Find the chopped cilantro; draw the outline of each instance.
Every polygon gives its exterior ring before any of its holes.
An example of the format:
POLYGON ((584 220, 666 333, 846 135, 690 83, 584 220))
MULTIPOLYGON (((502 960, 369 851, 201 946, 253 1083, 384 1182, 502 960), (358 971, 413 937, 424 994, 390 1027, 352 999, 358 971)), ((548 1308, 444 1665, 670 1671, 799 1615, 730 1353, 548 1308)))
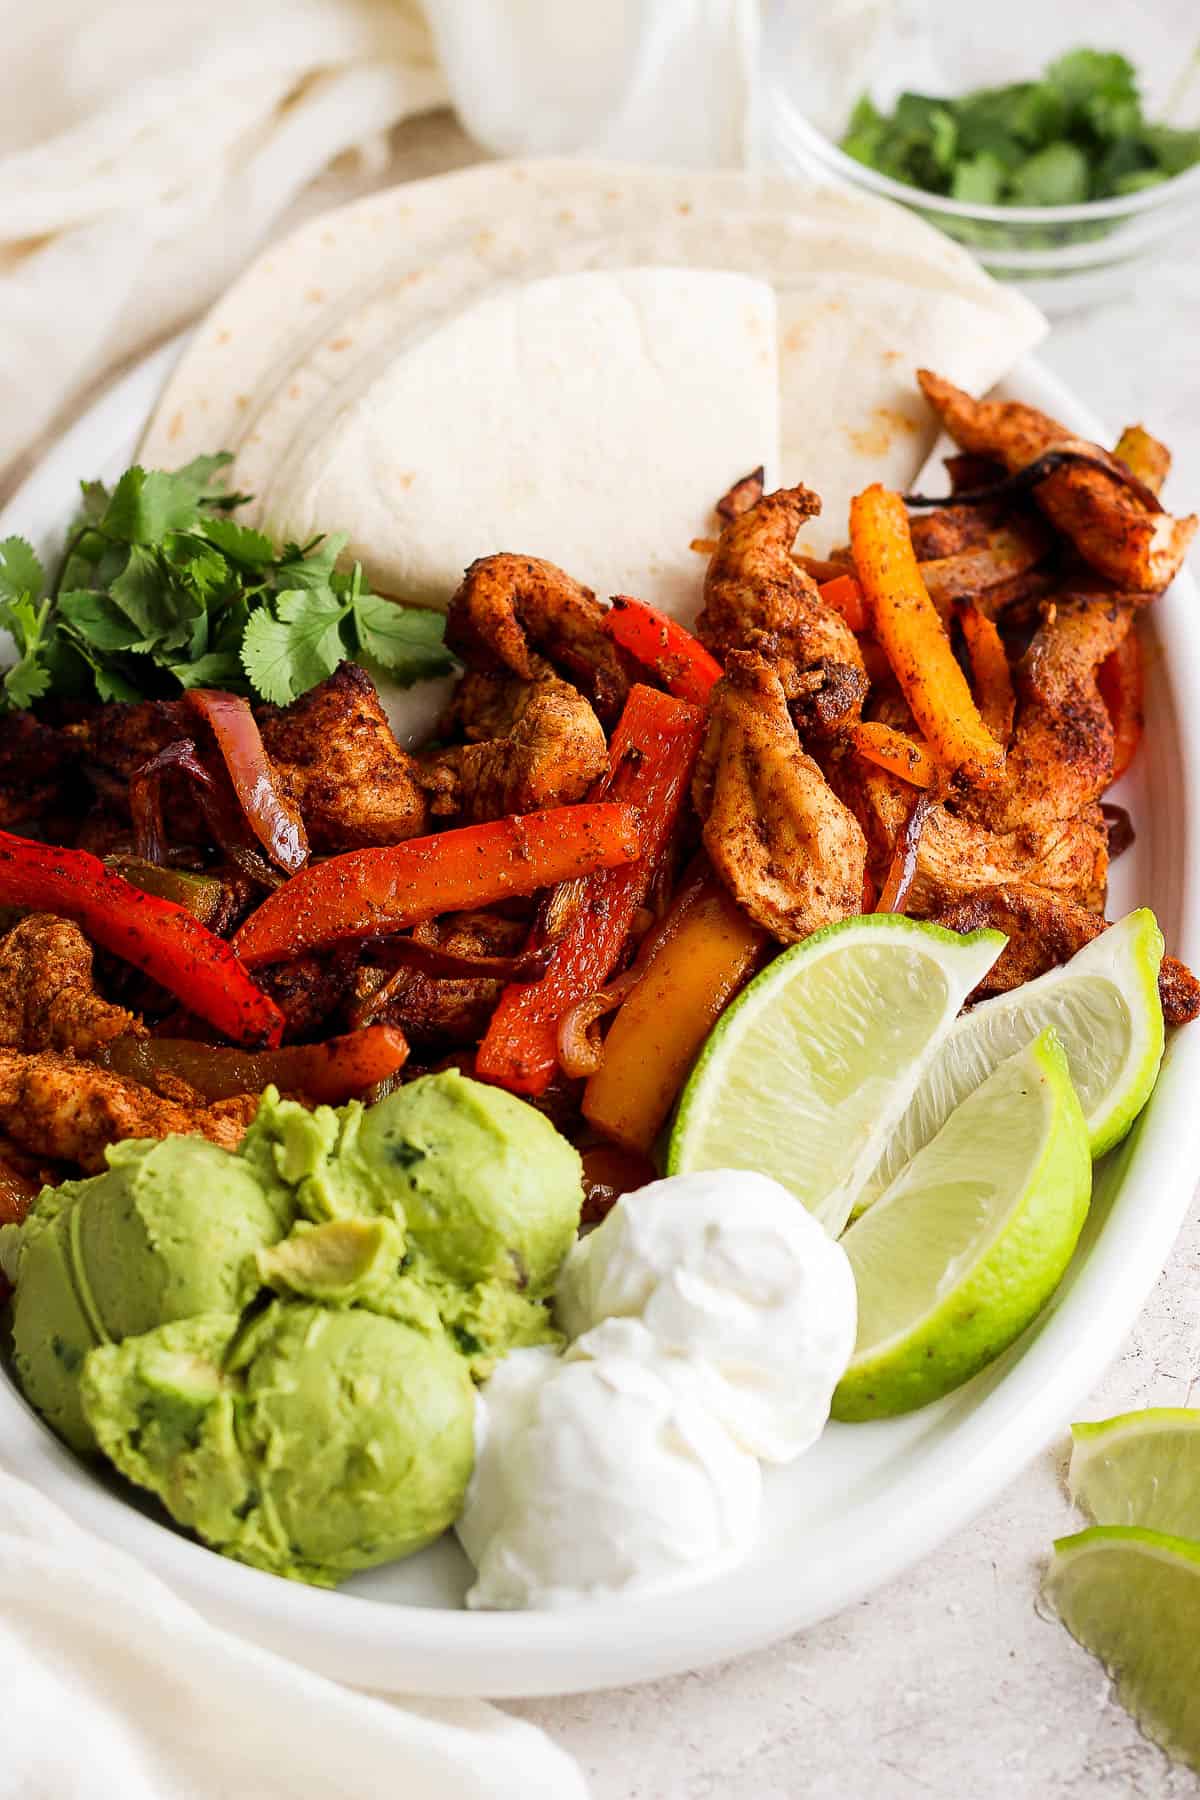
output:
POLYGON ((120 701, 167 696, 197 685, 217 686, 284 705, 329 675, 346 657, 360 657, 401 684, 448 672, 454 664, 443 643, 444 619, 426 609, 402 607, 369 592, 358 565, 348 572, 336 566, 346 538, 333 536, 282 546, 230 516, 247 497, 222 489, 228 454, 202 457, 173 472, 131 467, 111 490, 97 482, 81 483, 81 505, 52 585, 30 544, 14 536, 0 543, 0 627, 12 637, 16 656, 0 678, 0 711, 25 708, 52 694, 120 701))
POLYGON ((1081 48, 1052 61, 1040 80, 982 89, 954 98, 903 93, 889 116, 882 113, 866 95, 855 106, 840 147, 858 161, 900 182, 971 204, 1042 206, 1070 204, 1130 193, 1172 177, 1200 161, 1200 132, 1149 123, 1144 117, 1135 69, 1120 53, 1081 48))

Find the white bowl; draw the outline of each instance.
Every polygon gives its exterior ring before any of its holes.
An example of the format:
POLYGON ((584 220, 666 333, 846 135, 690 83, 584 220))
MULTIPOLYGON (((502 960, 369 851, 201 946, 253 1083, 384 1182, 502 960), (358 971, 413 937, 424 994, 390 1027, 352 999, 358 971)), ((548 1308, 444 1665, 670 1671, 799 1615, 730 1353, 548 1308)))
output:
MULTIPOLYGON (((477 1614, 461 1610, 468 1566, 450 1537, 420 1556, 357 1577, 335 1594, 296 1585, 223 1559, 175 1530, 150 1501, 69 1453, 29 1409, 7 1373, 0 1370, 0 1436, 6 1464, 61 1504, 78 1522, 130 1551, 210 1617, 329 1676, 377 1690, 434 1695, 528 1696, 600 1688, 663 1676, 755 1648, 845 1608, 927 1553, 987 1503, 1043 1448, 1115 1353, 1161 1269, 1189 1206, 1200 1153, 1200 1024, 1173 1036, 1156 1092, 1130 1139, 1099 1168, 1093 1210, 1078 1253, 1052 1305, 1009 1353, 948 1399, 905 1418, 863 1425, 835 1425, 793 1468, 769 1472, 762 1541, 742 1568, 707 1585, 650 1601, 553 1614, 477 1614)), ((1200 963, 1200 887, 1190 869, 1200 840, 1200 663, 1194 621, 1199 596, 1186 574, 1154 607, 1145 746, 1118 793, 1137 826, 1137 842, 1114 869, 1112 911, 1152 903, 1174 952, 1200 963)), ((49 455, 8 509, 0 533, 19 530, 44 544, 69 516, 80 474, 115 474, 127 461, 166 371, 168 352, 144 364, 97 406, 49 455)), ((1052 412, 1074 432, 1104 440, 1103 428, 1031 359, 999 391, 1052 412)))

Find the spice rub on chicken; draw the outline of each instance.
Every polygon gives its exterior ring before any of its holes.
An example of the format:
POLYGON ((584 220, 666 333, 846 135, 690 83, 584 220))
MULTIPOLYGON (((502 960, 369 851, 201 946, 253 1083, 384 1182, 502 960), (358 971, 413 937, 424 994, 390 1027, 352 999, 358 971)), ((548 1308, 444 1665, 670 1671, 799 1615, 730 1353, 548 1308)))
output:
POLYGON ((703 844, 714 869, 749 916, 783 942, 796 942, 814 930, 861 910, 867 845, 860 827, 800 743, 780 677, 755 650, 728 653, 725 676, 714 690, 707 734, 694 781, 695 807, 703 823, 703 844))
POLYGON ((246 1094, 209 1105, 197 1098, 193 1104, 160 1096, 138 1082, 67 1054, 48 1051, 30 1055, 0 1048, 0 1131, 24 1152, 94 1173, 104 1168, 106 1146, 130 1138, 158 1138, 174 1133, 197 1134, 227 1149, 236 1148, 258 1108, 259 1094, 246 1094))
POLYGON ((820 500, 803 486, 766 494, 746 510, 734 513, 725 526, 709 564, 704 586, 704 607, 697 624, 697 636, 720 660, 738 649, 755 648, 774 669, 788 701, 794 704, 798 718, 826 734, 858 718, 868 685, 860 645, 844 619, 822 600, 816 583, 790 554, 801 525, 820 511, 820 500))
MULTIPOLYGON (((945 502, 867 488, 851 506, 848 546, 819 561, 796 551, 796 536, 820 503, 802 484, 767 493, 758 469, 722 500, 694 628, 633 596, 596 597, 585 578, 536 556, 500 553, 472 562, 449 606, 445 640, 462 666, 430 744, 402 746, 370 674, 349 661, 285 706, 203 689, 124 705, 66 700, 0 721, 0 827, 29 833, 0 845, 0 899, 19 921, 0 943, 0 1148, 9 1160, 58 1173, 99 1168, 107 1141, 180 1130, 235 1144, 266 1082, 311 1103, 366 1097, 448 1059, 549 1107, 569 1131, 626 1141, 582 1085, 603 1071, 614 1091, 638 1006, 653 1010, 649 972, 687 949, 709 992, 731 999, 768 950, 867 909, 1004 931, 1010 942, 980 992, 997 993, 1052 968, 1104 930, 1109 860, 1123 849, 1100 802, 1135 754, 1144 710, 1137 618, 1178 565, 1196 522, 1163 514, 1155 496, 1170 458, 1144 430, 1130 429, 1110 455, 1029 408, 977 401, 926 373, 923 390, 959 445, 945 502), (1026 473, 1050 451, 1068 458, 1026 473)), ((1168 1021, 1200 1013, 1200 982, 1167 957, 1159 981, 1168 1021)), ((680 1081, 720 1007, 671 1020, 680 1081)), ((661 1130, 675 1092, 639 1128, 639 1155, 661 1130)))

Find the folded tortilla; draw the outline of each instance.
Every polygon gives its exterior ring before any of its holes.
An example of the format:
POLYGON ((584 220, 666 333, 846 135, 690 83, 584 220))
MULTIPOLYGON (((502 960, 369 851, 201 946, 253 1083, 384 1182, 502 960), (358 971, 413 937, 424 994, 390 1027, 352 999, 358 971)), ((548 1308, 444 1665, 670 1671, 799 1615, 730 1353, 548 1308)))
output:
MULTIPOLYGON (((732 271, 769 283, 776 296, 781 481, 803 481, 823 496, 823 517, 806 529, 803 543, 817 552, 845 539, 848 499, 871 480, 905 487, 929 454, 937 430, 914 385, 915 366, 933 365, 970 391, 986 390, 1044 335, 1042 316, 1016 293, 993 282, 965 251, 912 214, 869 196, 772 177, 592 165, 565 161, 487 164, 380 193, 309 223, 263 255, 201 325, 171 379, 142 446, 143 461, 169 466, 216 447, 235 451, 239 484, 263 494, 281 468, 303 462, 344 400, 392 370, 398 382, 410 356, 430 368, 437 334, 526 284, 588 271, 677 270, 732 271)), ((513 483, 502 431, 474 432, 474 450, 487 465, 470 477, 477 498, 495 481, 495 519, 513 483)), ((543 463, 570 463, 572 444, 549 437, 572 422, 565 406, 549 414, 538 442, 543 463)), ((645 545, 657 532, 649 495, 631 487, 624 529, 645 545)), ((495 547, 549 555, 548 530, 523 543, 505 529, 495 547)), ((438 515, 428 561, 450 554, 449 511, 438 515)), ((356 518, 321 518, 322 529, 351 531, 366 552, 356 518)), ((464 507, 461 567, 478 542, 464 507)), ((580 566, 570 572, 604 591, 601 571, 580 566)), ((503 362, 503 394, 512 400, 515 364, 503 362)), ((712 363, 740 352, 714 340, 712 363)), ((591 503, 583 488, 571 488, 564 502, 591 503)), ((461 397, 444 396, 444 406, 461 418, 461 397)), ((579 521, 576 541, 585 546, 596 537, 579 521)), ((472 457, 470 434, 462 441, 459 468, 472 457)), ((701 513, 716 495, 695 495, 701 513)), ((491 405, 481 391, 478 417, 491 405)))
MULTIPOLYGON (((260 489, 259 516, 278 537, 303 541, 334 524, 351 533, 346 555, 361 560, 376 590, 422 604, 445 605, 471 560, 497 550, 541 555, 574 572, 603 594, 638 593, 682 617, 698 611, 705 563, 689 546, 710 528, 714 501, 747 469, 779 466, 775 299, 766 284, 733 273, 643 269, 624 273, 585 273, 524 284, 469 308, 407 350, 385 353, 357 383, 339 384, 311 414, 260 489)), ((236 479, 247 479, 239 456, 236 479)))

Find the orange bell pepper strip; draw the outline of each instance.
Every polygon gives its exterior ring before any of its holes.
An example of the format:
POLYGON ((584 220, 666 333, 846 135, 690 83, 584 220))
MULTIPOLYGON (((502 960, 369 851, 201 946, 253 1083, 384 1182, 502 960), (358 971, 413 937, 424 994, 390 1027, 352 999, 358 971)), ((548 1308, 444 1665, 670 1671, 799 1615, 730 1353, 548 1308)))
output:
POLYGON ((1114 739, 1112 780, 1116 781, 1130 766, 1140 742, 1144 720, 1144 672, 1140 641, 1132 628, 1123 641, 1102 663, 1098 672, 1097 684, 1112 722, 1114 739))
POLYGON ((746 916, 715 877, 710 875, 699 888, 680 897, 677 919, 669 916, 642 976, 617 1013, 605 1039, 601 1067, 585 1084, 583 1114, 600 1133, 624 1148, 649 1153, 711 1028, 727 1005, 766 956, 769 935, 746 916))
POLYGON ((865 721, 853 727, 849 735, 856 750, 864 758, 918 788, 927 789, 935 785, 941 771, 926 748, 905 734, 879 721, 865 721))
POLYGON ((235 951, 182 907, 133 887, 88 852, 57 848, 0 831, 0 904, 55 914, 74 920, 91 941, 137 967, 224 1035, 249 1048, 279 1044, 284 1022, 280 1009, 253 981, 235 951))
POLYGON ((1006 650, 995 623, 972 601, 960 601, 955 609, 963 631, 971 667, 980 715, 991 734, 1003 748, 1007 749, 1012 733, 1016 703, 1014 687, 1006 650))
POLYGON ((558 1022, 578 1002, 602 988, 624 953, 637 909, 643 904, 658 866, 669 845, 685 799, 704 730, 704 715, 694 706, 638 683, 632 688, 610 744, 610 769, 602 784, 606 796, 638 808, 642 821, 641 855, 623 867, 600 872, 584 884, 547 972, 537 981, 506 987, 476 1057, 476 1074, 521 1094, 543 1094, 556 1072, 558 1022))
POLYGON ((243 924, 233 940, 239 956, 250 967, 277 962, 349 941, 388 935, 439 914, 484 907, 570 879, 631 862, 640 853, 641 837, 637 815, 628 805, 583 803, 460 828, 383 847, 352 851, 309 866, 276 889, 243 924))
POLYGON ((844 574, 820 584, 818 591, 822 602, 839 613, 852 631, 857 634, 867 631, 870 624, 862 589, 852 575, 844 574))
POLYGON ((630 596, 614 596, 611 609, 605 616, 602 626, 611 639, 646 668, 676 697, 704 706, 723 671, 719 663, 690 631, 659 609, 630 596))
POLYGON ((971 781, 986 783, 1000 778, 1006 756, 983 722, 944 627, 925 588, 913 550, 906 511, 901 497, 876 483, 851 500, 851 543, 858 575, 871 612, 875 635, 885 652, 919 728, 939 761, 951 772, 962 771, 971 781))

